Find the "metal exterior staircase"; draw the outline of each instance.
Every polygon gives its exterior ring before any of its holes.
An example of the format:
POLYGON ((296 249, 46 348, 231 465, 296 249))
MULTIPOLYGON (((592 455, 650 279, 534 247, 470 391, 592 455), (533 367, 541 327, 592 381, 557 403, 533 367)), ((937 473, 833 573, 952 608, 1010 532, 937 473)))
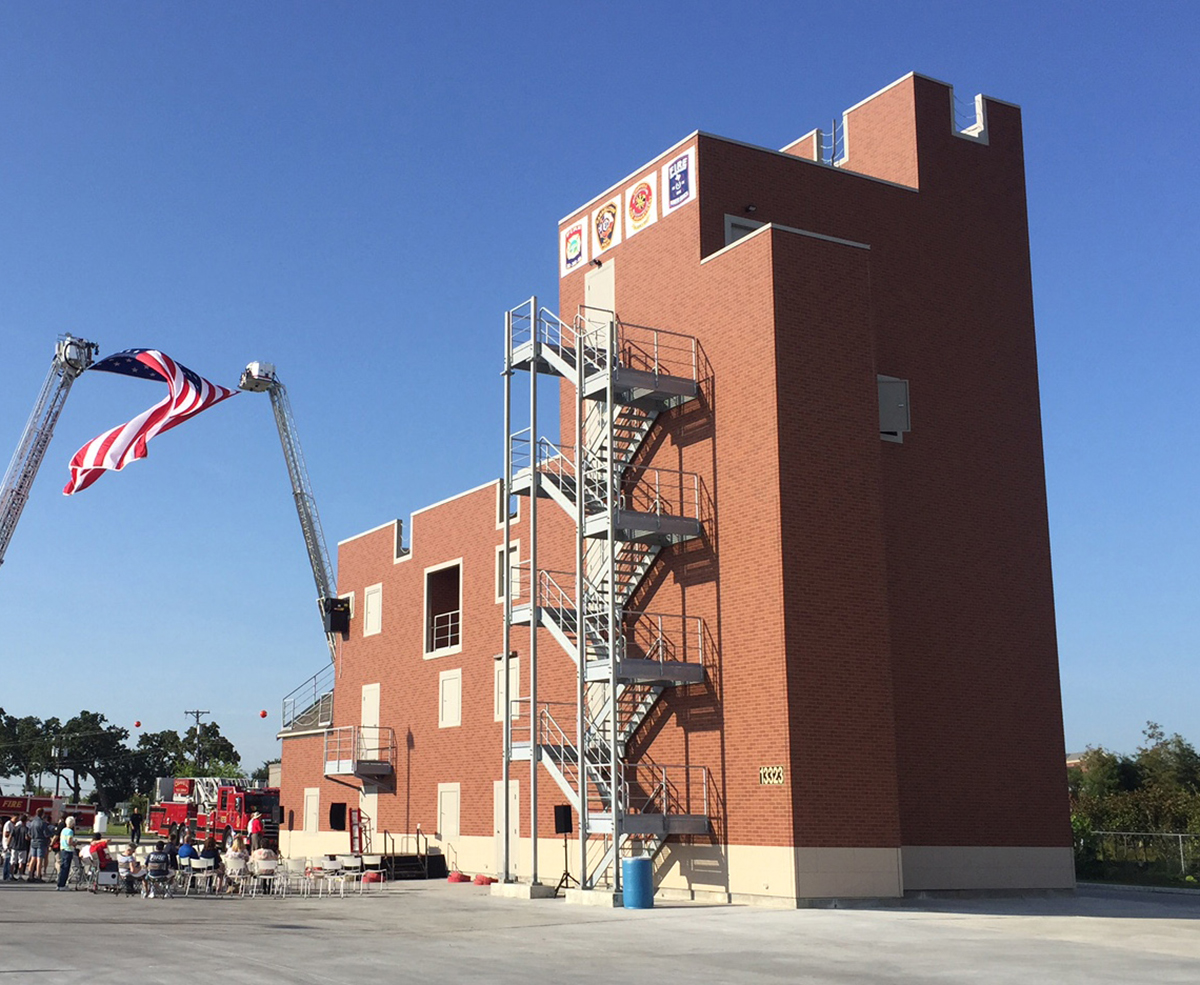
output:
MULTIPOLYGON (((705 630, 698 617, 637 611, 626 607, 664 548, 701 536, 708 505, 701 481, 695 474, 646 466, 638 458, 661 412, 699 396, 699 363, 696 340, 673 333, 622 324, 612 312, 582 308, 570 325, 532 301, 509 312, 506 382, 514 370, 528 370, 535 388, 537 374, 556 375, 574 385, 576 401, 575 445, 558 444, 536 435, 536 396, 531 398, 531 427, 511 432, 506 449, 508 493, 552 502, 576 524, 578 548, 574 573, 540 569, 535 546, 530 555, 533 590, 522 605, 506 604, 506 640, 514 625, 543 626, 578 668, 579 702, 555 704, 539 700, 534 682, 516 719, 506 710, 508 759, 540 762, 580 816, 581 886, 620 885, 618 858, 629 837, 656 844, 671 834, 708 832, 707 768, 625 762, 627 744, 667 688, 704 680, 705 630)), ((506 386, 506 423, 511 415, 511 390, 506 386)))

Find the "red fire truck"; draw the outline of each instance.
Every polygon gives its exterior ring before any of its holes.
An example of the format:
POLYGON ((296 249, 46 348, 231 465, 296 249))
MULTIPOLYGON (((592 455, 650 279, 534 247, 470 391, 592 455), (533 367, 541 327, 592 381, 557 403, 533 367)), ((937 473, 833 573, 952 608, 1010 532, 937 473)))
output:
POLYGON ((203 778, 159 778, 156 786, 157 802, 150 807, 146 828, 147 833, 168 837, 188 829, 199 839, 211 835, 227 845, 235 834, 246 833, 251 814, 256 811, 261 812, 266 839, 277 839, 279 826, 279 788, 247 787, 244 778, 203 778))
POLYGON ((77 828, 89 828, 93 826, 97 809, 95 805, 87 804, 67 804, 61 798, 29 796, 28 795, 0 796, 0 816, 16 816, 23 813, 32 816, 38 808, 43 808, 47 818, 54 824, 69 816, 75 816, 77 828))

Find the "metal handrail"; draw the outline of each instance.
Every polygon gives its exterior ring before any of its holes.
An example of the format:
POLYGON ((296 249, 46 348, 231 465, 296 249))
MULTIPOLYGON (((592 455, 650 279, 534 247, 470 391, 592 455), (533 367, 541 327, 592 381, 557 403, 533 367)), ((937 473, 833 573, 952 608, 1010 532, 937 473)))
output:
POLYGON ((393 727, 353 725, 326 729, 324 735, 324 759, 325 763, 351 761, 386 762, 394 766, 396 757, 396 746, 395 733, 393 727))
POLYGON ((455 609, 433 615, 431 623, 431 643, 430 652, 458 645, 460 641, 461 610, 455 609))
POLYGON ((702 482, 699 474, 682 470, 643 466, 630 466, 624 472, 621 482, 622 488, 619 494, 620 507, 637 512, 693 519, 702 519, 702 482))
POLYGON ((704 765, 627 763, 622 768, 622 798, 626 814, 691 814, 696 812, 691 809, 694 799, 695 788, 698 781, 703 816, 709 816, 708 768, 704 765), (635 801, 631 786, 642 792, 635 801), (642 780, 639 774, 647 776, 648 780, 642 780))
POLYGON ((284 730, 307 727, 319 727, 330 724, 332 720, 332 696, 335 685, 335 665, 326 662, 318 672, 283 698, 281 721, 284 730))

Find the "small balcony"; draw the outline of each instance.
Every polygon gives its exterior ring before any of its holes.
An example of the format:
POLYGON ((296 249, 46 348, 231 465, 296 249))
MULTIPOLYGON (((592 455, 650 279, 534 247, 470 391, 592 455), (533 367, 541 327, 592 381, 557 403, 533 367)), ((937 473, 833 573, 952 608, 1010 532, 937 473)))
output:
POLYGON ((333 700, 335 680, 333 663, 326 663, 316 674, 291 692, 283 700, 281 730, 296 732, 327 728, 333 722, 333 700))
POLYGON ((396 749, 394 729, 390 727, 366 726, 345 726, 326 729, 324 735, 324 776, 352 776, 368 779, 393 776, 395 771, 396 749))

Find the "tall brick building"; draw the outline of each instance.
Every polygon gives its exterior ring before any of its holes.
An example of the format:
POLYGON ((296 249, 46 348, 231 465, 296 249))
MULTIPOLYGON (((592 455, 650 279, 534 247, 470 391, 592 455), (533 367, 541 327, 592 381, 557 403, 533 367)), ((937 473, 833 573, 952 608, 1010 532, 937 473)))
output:
POLYGON ((286 706, 283 751, 284 851, 347 850, 340 804, 369 816, 376 851, 411 843, 418 829, 462 870, 535 876, 531 844, 536 819, 537 877, 553 884, 564 863, 553 807, 570 805, 569 867, 591 887, 613 886, 622 854, 649 853, 660 892, 784 903, 831 896, 893 896, 909 891, 1073 886, 1038 394, 1020 112, 1008 103, 977 97, 975 119, 959 128, 949 86, 910 74, 844 113, 838 159, 824 160, 818 130, 778 152, 696 132, 568 216, 559 227, 560 295, 556 316, 531 303, 510 311, 506 341, 507 477, 413 514, 408 548, 396 521, 339 544, 339 590, 353 599, 353 620, 336 665, 286 706), (541 437, 530 378, 559 379, 558 435, 541 437))

